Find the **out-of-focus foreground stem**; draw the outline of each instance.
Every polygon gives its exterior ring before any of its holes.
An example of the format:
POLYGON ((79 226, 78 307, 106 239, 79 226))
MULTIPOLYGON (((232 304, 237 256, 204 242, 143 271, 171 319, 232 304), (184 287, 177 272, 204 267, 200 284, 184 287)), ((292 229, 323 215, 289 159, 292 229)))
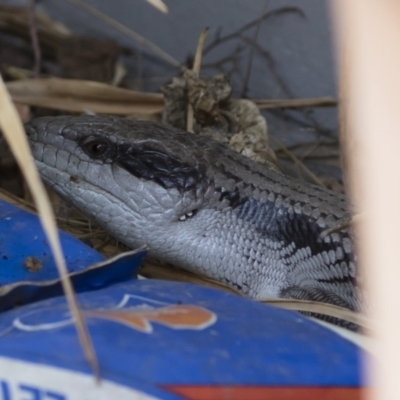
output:
POLYGON ((347 164, 350 168, 349 173, 351 192, 358 208, 367 212, 365 222, 357 226, 360 243, 360 261, 366 280, 376 325, 378 359, 367 367, 367 376, 375 389, 367 392, 367 398, 377 400, 399 400, 400 317, 400 215, 398 211, 400 203, 400 54, 398 50, 400 42, 400 2, 396 0, 336 0, 331 3, 334 10, 341 68, 342 122, 342 132, 347 146, 347 164))

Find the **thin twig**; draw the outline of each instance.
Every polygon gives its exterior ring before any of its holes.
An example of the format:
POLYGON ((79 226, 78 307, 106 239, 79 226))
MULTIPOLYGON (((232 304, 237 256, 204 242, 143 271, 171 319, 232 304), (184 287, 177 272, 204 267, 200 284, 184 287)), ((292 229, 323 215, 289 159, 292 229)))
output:
POLYGON ((277 65, 276 65, 275 61, 269 52, 265 49, 258 43, 254 43, 252 38, 244 36, 240 36, 239 39, 243 41, 248 45, 252 46, 252 48, 260 54, 266 61, 267 66, 283 92, 288 98, 293 98, 294 96, 292 92, 278 71, 277 65))
MULTIPOLYGON (((268 51, 263 48, 259 43, 255 43, 252 39, 244 36, 240 36, 241 40, 250 45, 266 60, 267 65, 277 82, 280 86, 286 96, 291 98, 295 97, 289 87, 281 76, 279 72, 275 62, 273 58, 268 51)), ((322 128, 315 118, 307 112, 303 112, 304 117, 308 120, 310 125, 314 127, 317 132, 322 135, 326 135, 328 133, 326 129, 322 128)))
MULTIPOLYGON (((254 46, 251 46, 250 50, 249 59, 246 70, 245 77, 243 84, 242 93, 240 97, 245 98, 247 94, 250 77, 251 73, 254 54, 254 46)), ((266 14, 266 8, 267 10, 269 4, 269 0, 266 0, 264 7, 263 13, 257 22, 256 27, 256 28, 253 39, 253 43, 257 43, 257 41, 261 25, 263 21, 263 20, 262 16, 266 14)))
POLYGON ((323 135, 331 140, 333 140, 336 135, 336 130, 327 128, 323 128, 319 125, 317 126, 311 121, 305 121, 297 117, 293 113, 307 117, 306 113, 302 112, 302 110, 290 110, 277 108, 275 109, 271 109, 267 111, 271 113, 277 118, 280 118, 286 122, 290 122, 297 125, 300 128, 302 128, 315 131, 316 134, 323 135))
MULTIPOLYGON (((200 71, 203 51, 204 44, 209 30, 209 28, 205 28, 201 33, 199 37, 193 66, 193 72, 198 76, 200 71)), ((187 132, 194 132, 193 128, 194 120, 194 112, 193 107, 188 100, 187 121, 187 132)))
MULTIPOLYGON (((326 142, 316 141, 312 141, 296 144, 285 146, 285 148, 293 152, 295 150, 300 150, 309 146, 317 146, 321 145, 338 146, 338 140, 334 140, 336 141, 326 142)), ((280 152, 280 148, 274 149, 275 153, 280 152)))
POLYGON ((304 18, 306 16, 301 9, 297 7, 283 7, 269 12, 244 25, 240 28, 234 32, 225 36, 221 37, 220 35, 220 31, 217 31, 217 34, 214 40, 208 46, 204 48, 203 53, 205 55, 207 54, 216 47, 223 43, 239 37, 240 35, 253 27, 258 24, 260 19, 263 20, 274 17, 279 16, 290 13, 296 14, 304 18))
POLYGON ((311 178, 314 183, 322 187, 325 187, 324 183, 307 167, 306 167, 302 161, 285 147, 279 140, 272 136, 271 135, 271 139, 275 141, 280 147, 280 151, 281 150, 297 165, 311 178))
POLYGON ((303 108, 326 107, 336 107, 338 103, 337 100, 332 97, 323 97, 319 98, 297 99, 271 100, 273 99, 251 99, 257 105, 259 109, 266 109, 289 108, 303 108))
POLYGON ((37 31, 36 19, 35 8, 35 0, 29 0, 28 14, 29 18, 30 35, 33 49, 35 63, 34 61, 34 76, 39 77, 41 69, 41 51, 37 31))
POLYGON ((261 299, 256 299, 260 302, 272 305, 278 307, 291 310, 321 314, 336 318, 345 320, 360 326, 368 330, 372 330, 374 324, 372 320, 357 312, 330 304, 306 300, 263 298, 261 299))
POLYGON ((136 53, 136 64, 137 72, 135 80, 135 87, 133 87, 137 90, 142 90, 143 84, 143 55, 142 50, 143 49, 139 48, 136 53))
POLYGON ((339 221, 336 225, 321 232, 320 236, 322 239, 331 234, 337 232, 350 228, 354 223, 357 223, 361 221, 365 218, 366 213, 360 213, 355 215, 348 219, 344 219, 339 221))
POLYGON ((219 70, 222 72, 226 72, 223 70, 223 66, 230 63, 234 65, 234 69, 230 72, 236 72, 237 66, 237 61, 239 57, 247 47, 248 46, 238 45, 232 54, 228 56, 220 58, 220 59, 213 62, 205 63, 202 66, 203 70, 206 69, 210 69, 214 68, 219 70))
MULTIPOLYGON (((218 46, 229 41, 236 39, 244 41, 248 45, 252 46, 253 50, 257 50, 266 61, 269 68, 274 77, 287 97, 293 97, 293 95, 278 72, 274 61, 271 55, 257 43, 254 43, 253 39, 242 36, 244 33, 266 19, 284 15, 288 13, 293 13, 305 18, 305 16, 302 10, 296 7, 283 7, 266 13, 252 21, 246 24, 234 32, 224 36, 220 36, 220 30, 218 30, 213 41, 203 50, 203 56, 218 46)), ((242 76, 240 68, 235 66, 236 72, 242 76)), ((235 65, 235 55, 230 57, 235 65)), ((241 77, 245 80, 245 77, 241 77)))

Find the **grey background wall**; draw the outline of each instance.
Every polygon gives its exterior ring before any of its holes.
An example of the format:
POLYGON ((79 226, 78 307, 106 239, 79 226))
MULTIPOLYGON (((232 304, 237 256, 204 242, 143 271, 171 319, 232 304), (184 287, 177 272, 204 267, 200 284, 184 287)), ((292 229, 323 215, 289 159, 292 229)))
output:
MULTIPOLYGON (((280 73, 295 97, 311 97, 335 93, 335 87, 330 26, 327 0, 269 0, 266 12, 285 7, 296 7, 304 13, 304 18, 294 13, 268 19, 262 23, 258 38, 258 42, 275 60, 280 73)), ((265 12, 266 0, 204 0, 200 1, 178 0, 164 0, 169 8, 169 14, 162 14, 144 0, 85 0, 91 5, 151 40, 179 61, 184 61, 188 54, 193 54, 199 33, 206 27, 210 28, 208 43, 219 28, 223 35, 234 32, 245 24, 256 19, 265 12)), ((109 37, 128 47, 140 47, 134 41, 65 0, 43 0, 40 5, 57 19, 62 21, 75 32, 98 37, 109 37)), ((286 97, 260 56, 256 57, 253 64, 249 95, 256 97, 286 97)), ((210 63, 229 55, 232 49, 239 42, 233 41, 226 45, 220 46, 205 57, 204 63, 210 63)), ((255 29, 246 32, 245 36, 252 37, 255 29)), ((143 52, 152 53, 142 47, 143 52)), ((241 56, 246 60, 246 52, 241 56)))

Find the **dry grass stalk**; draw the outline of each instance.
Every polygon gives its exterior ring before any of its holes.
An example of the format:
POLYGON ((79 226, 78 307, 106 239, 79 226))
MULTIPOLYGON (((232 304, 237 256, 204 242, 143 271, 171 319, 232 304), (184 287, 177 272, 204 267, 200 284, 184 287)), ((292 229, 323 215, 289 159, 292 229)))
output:
POLYGON ((181 66, 180 62, 175 59, 159 47, 150 41, 109 16, 101 12, 95 8, 80 0, 69 0, 69 2, 84 10, 92 15, 125 34, 142 45, 150 49, 161 58, 173 66, 178 68, 181 66))
POLYGON ((195 284, 225 291, 241 296, 243 296, 240 292, 230 287, 225 284, 209 278, 199 275, 193 273, 165 263, 162 263, 156 260, 147 258, 144 262, 140 270, 140 274, 145 277, 173 281, 183 282, 195 284))
POLYGON ((7 87, 14 101, 25 104, 73 112, 86 112, 116 114, 124 115, 133 114, 146 114, 148 115, 160 113, 164 109, 163 95, 156 93, 147 93, 119 88, 103 83, 89 81, 55 78, 47 78, 45 79, 30 79, 11 82, 7 83, 7 87))
MULTIPOLYGON (((204 45, 209 29, 210 28, 205 28, 201 33, 199 37, 193 67, 193 72, 198 76, 200 71, 203 51, 204 45)), ((187 131, 193 133, 194 133, 193 127, 194 121, 194 111, 192 106, 188 101, 187 120, 187 131)))
POLYGON ((0 188, 0 199, 1 199, 11 204, 19 207, 25 210, 26 211, 36 213, 36 208, 32 203, 14 195, 0 188))
POLYGON ((166 14, 167 12, 168 14, 168 8, 166 4, 161 0, 146 0, 146 1, 161 12, 166 14))
POLYGON ((39 211, 39 217, 49 242, 57 267, 59 271, 63 288, 66 295, 68 304, 75 321, 81 344, 85 355, 92 368, 97 379, 99 379, 99 367, 86 324, 78 305, 71 282, 68 276, 68 272, 59 239, 54 214, 42 182, 33 161, 23 127, 2 79, 0 78, 0 126, 6 139, 25 178, 28 184, 37 208, 39 211))
MULTIPOLYGON (((72 35, 68 28, 61 23, 53 21, 46 13, 36 11, 34 17, 35 23, 37 26, 38 35, 40 36, 41 44, 50 45, 54 45, 61 42, 72 35)), ((29 30, 29 22, 27 18, 25 7, 10 6, 4 5, 0 5, 0 22, 2 29, 13 33, 23 37, 27 37, 29 30)))
POLYGON ((297 108, 320 107, 333 107, 337 106, 337 100, 331 97, 320 97, 322 98, 299 99, 287 99, 283 100, 263 99, 253 99, 252 101, 261 109, 266 109, 289 108, 297 108))
POLYGON ((288 157, 307 174, 310 179, 316 184, 322 187, 325 187, 324 183, 308 168, 307 167, 302 161, 284 146, 276 137, 272 136, 271 135, 271 139, 275 141, 280 147, 280 150, 288 157))
POLYGON ((311 301, 284 299, 261 299, 260 301, 264 303, 289 310, 292 310, 320 314, 344 320, 358 325, 366 330, 371 331, 373 326, 372 320, 358 313, 345 308, 340 307, 329 304, 311 301))

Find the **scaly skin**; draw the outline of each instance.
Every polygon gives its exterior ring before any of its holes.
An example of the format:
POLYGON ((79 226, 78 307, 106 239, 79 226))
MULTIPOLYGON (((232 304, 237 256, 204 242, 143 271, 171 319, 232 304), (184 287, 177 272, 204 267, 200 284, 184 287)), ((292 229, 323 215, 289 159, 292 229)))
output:
POLYGON ((182 131, 148 122, 134 122, 120 118, 97 116, 61 116, 35 119, 26 127, 38 168, 44 180, 61 196, 129 247, 148 245, 150 254, 155 257, 228 284, 253 298, 278 297, 321 301, 357 310, 362 308, 360 292, 357 285, 357 274, 351 238, 348 231, 337 232, 321 240, 320 233, 349 215, 344 197, 332 192, 278 173, 246 158, 219 143, 182 131))

